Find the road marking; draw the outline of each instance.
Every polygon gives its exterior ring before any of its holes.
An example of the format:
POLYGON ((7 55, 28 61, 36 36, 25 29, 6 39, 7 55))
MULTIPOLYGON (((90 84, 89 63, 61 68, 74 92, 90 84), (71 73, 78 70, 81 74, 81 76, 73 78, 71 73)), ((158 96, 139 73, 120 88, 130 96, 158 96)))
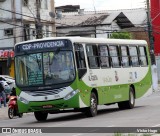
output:
POLYGON ((79 134, 71 135, 74 136, 80 136, 84 134, 80 133, 79 134))
POLYGON ((156 127, 160 126, 160 124, 158 124, 156 125, 151 127, 156 127))
POLYGON ((55 127, 65 125, 68 123, 59 123, 52 125, 50 124, 47 126, 44 127, 55 127))
POLYGON ((5 135, 7 136, 14 136, 21 135, 21 133, 12 133, 10 134, 5 135))
POLYGON ((109 127, 115 127, 115 125, 110 125, 112 126, 106 126, 109 127))

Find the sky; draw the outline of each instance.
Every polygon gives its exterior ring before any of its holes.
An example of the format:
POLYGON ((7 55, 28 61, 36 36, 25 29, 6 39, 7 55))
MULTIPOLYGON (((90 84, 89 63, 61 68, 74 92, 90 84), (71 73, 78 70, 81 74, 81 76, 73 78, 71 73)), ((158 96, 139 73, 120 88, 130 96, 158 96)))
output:
POLYGON ((81 10, 82 9, 85 9, 85 11, 98 10, 109 10, 124 9, 141 8, 143 7, 144 8, 146 4, 146 0, 55 0, 55 6, 73 5, 80 5, 81 10))

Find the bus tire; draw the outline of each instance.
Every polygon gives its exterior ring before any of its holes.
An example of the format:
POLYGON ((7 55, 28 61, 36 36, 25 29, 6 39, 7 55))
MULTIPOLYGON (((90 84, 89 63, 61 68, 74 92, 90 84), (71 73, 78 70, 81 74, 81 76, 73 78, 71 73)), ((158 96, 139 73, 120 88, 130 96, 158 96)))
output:
POLYGON ((23 113, 19 113, 18 115, 20 119, 21 118, 23 117, 23 113))
POLYGON ((92 92, 91 94, 90 103, 90 107, 87 107, 85 111, 85 115, 88 117, 93 117, 97 115, 97 98, 96 94, 92 92))
POLYGON ((34 111, 34 115, 38 122, 39 121, 45 121, 47 119, 48 113, 39 111, 36 111, 35 113, 34 111))
POLYGON ((128 101, 120 102, 118 104, 119 109, 123 110, 124 109, 130 109, 134 108, 135 102, 135 94, 132 87, 130 87, 129 96, 129 100, 128 101))

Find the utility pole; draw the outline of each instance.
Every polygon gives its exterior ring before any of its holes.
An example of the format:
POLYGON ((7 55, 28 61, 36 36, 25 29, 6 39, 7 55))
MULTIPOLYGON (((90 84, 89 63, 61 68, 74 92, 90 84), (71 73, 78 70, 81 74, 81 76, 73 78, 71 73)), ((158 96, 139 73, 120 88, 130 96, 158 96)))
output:
POLYGON ((55 7, 54 0, 51 0, 50 3, 51 7, 51 11, 53 14, 53 16, 51 16, 52 20, 51 18, 52 24, 52 36, 55 37, 56 37, 56 32, 55 19, 55 7))
POLYGON ((150 45, 150 49, 151 63, 152 65, 155 64, 155 60, 154 49, 154 43, 152 31, 151 17, 150 14, 150 5, 149 0, 145 1, 147 2, 147 17, 148 31, 149 41, 150 45))
MULTIPOLYGON (((13 11, 12 15, 12 19, 15 25, 16 24, 17 22, 16 21, 16 17, 15 10, 16 12, 15 7, 15 0, 12 0, 12 11, 13 11)), ((16 26, 14 26, 13 32, 14 38, 14 44, 16 44, 16 26)))
POLYGON ((37 9, 36 16, 36 20, 35 24, 36 30, 36 39, 39 39, 43 37, 42 30, 42 26, 40 16, 40 0, 36 0, 36 11, 37 9))

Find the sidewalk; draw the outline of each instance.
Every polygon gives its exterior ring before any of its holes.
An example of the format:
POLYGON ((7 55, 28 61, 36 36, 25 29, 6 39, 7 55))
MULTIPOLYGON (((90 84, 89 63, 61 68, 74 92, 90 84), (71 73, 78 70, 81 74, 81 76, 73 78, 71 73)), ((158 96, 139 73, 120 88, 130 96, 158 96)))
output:
POLYGON ((8 114, 8 104, 7 107, 4 107, 3 103, 2 106, 0 109, 0 120, 4 119, 2 120, 6 119, 9 119, 8 114))

